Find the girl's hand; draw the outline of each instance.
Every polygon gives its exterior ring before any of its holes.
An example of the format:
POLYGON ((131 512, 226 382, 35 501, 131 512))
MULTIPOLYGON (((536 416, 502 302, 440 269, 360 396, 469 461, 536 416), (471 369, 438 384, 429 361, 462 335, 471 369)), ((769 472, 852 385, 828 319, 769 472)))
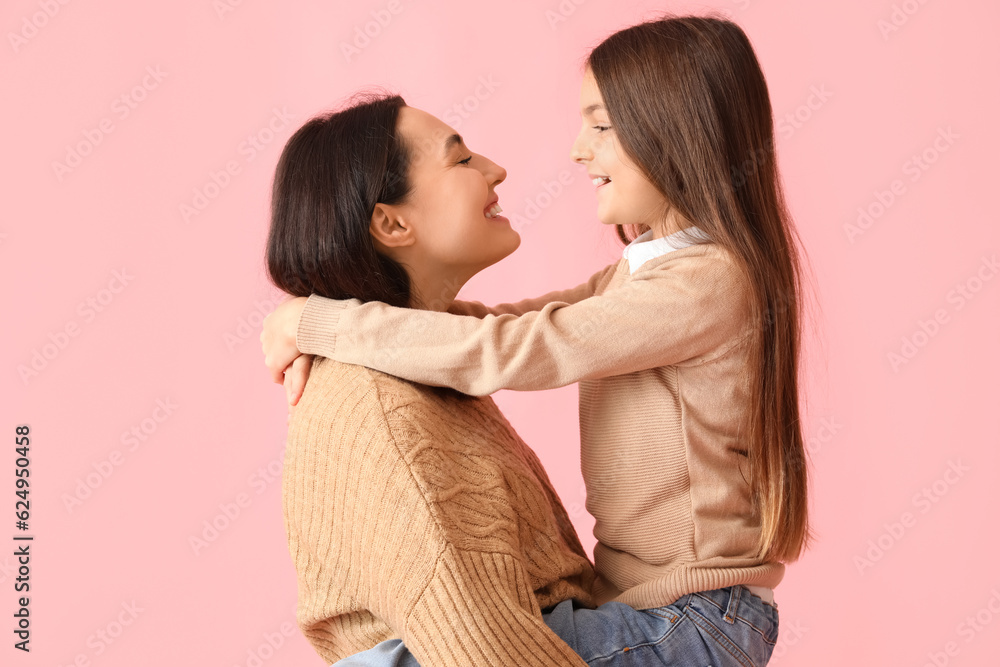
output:
POLYGON ((262 332, 260 337, 266 365, 275 383, 283 384, 285 380, 284 373, 300 354, 296 344, 296 335, 299 319, 307 301, 307 297, 295 297, 285 301, 264 319, 262 332))
POLYGON ((292 413, 292 408, 297 405, 309 376, 311 369, 312 355, 300 355, 294 361, 286 370, 284 374, 284 385, 289 405, 289 421, 292 413))

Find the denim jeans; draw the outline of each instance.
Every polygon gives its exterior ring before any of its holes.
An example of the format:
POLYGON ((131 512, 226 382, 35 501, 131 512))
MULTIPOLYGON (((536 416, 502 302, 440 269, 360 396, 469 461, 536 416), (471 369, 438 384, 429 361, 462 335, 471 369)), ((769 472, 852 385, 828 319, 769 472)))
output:
MULTIPOLYGON (((768 604, 741 585, 686 595, 670 605, 640 611, 621 603, 609 602, 595 609, 582 608, 573 600, 566 600, 544 611, 543 618, 547 625, 592 667, 650 667, 673 666, 696 667, 763 667, 769 660, 778 636, 778 613, 776 605, 768 604)), ((334 667, 419 667, 418 663, 398 638, 380 643, 372 649, 338 661, 334 667)))

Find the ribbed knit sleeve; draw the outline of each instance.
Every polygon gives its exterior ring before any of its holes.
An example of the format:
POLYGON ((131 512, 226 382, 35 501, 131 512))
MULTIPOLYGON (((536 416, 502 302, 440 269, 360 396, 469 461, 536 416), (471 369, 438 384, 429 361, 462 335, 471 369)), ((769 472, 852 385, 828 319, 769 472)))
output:
POLYGON ((466 552, 449 546, 440 559, 437 570, 411 615, 404 634, 404 642, 421 665, 436 666, 554 667, 567 666, 582 667, 587 664, 545 625, 522 564, 509 554, 466 552))
POLYGON ((485 396, 500 389, 543 390, 576 382, 676 364, 722 353, 745 333, 749 317, 747 293, 735 262, 711 243, 678 250, 661 259, 645 263, 644 268, 616 286, 613 279, 606 291, 576 303, 550 302, 537 311, 476 318, 436 312, 391 307, 379 302, 336 301, 310 296, 298 325, 299 350, 365 366, 416 382, 451 387, 470 395, 485 396))
POLYGON ((446 546, 409 471, 393 443, 373 385, 331 375, 329 366, 314 363, 313 373, 290 423, 283 476, 283 505, 289 548, 297 573, 299 596, 297 620, 305 636, 328 663, 364 650, 393 635, 385 635, 385 624, 400 633, 426 585, 431 581, 446 546), (384 620, 379 635, 377 619, 384 620))
POLYGON ((617 268, 618 262, 609 265, 594 274, 584 283, 568 290, 558 290, 547 293, 539 297, 522 300, 514 303, 504 303, 491 307, 485 305, 479 302, 455 301, 449 308, 447 312, 459 315, 465 315, 481 318, 487 315, 500 315, 504 314, 519 315, 528 312, 540 310, 549 303, 558 302, 572 304, 594 295, 602 286, 607 284, 617 268))

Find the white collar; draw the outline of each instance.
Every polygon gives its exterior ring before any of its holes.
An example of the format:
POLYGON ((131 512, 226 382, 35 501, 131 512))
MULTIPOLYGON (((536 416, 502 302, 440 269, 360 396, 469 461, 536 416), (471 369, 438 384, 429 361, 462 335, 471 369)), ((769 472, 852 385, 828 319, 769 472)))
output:
POLYGON ((628 259, 630 274, 634 274, 642 265, 651 260, 673 251, 687 247, 695 243, 690 239, 710 240, 707 234, 695 225, 661 238, 652 239, 653 230, 649 230, 635 239, 623 249, 623 258, 628 259))

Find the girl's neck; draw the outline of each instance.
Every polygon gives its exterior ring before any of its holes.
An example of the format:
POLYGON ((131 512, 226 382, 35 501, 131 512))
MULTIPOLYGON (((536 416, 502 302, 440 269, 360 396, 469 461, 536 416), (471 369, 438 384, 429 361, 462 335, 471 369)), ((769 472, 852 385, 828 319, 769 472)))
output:
POLYGON ((693 223, 680 214, 676 207, 671 207, 665 217, 656 225, 650 227, 653 230, 652 239, 662 238, 692 226, 693 223))

